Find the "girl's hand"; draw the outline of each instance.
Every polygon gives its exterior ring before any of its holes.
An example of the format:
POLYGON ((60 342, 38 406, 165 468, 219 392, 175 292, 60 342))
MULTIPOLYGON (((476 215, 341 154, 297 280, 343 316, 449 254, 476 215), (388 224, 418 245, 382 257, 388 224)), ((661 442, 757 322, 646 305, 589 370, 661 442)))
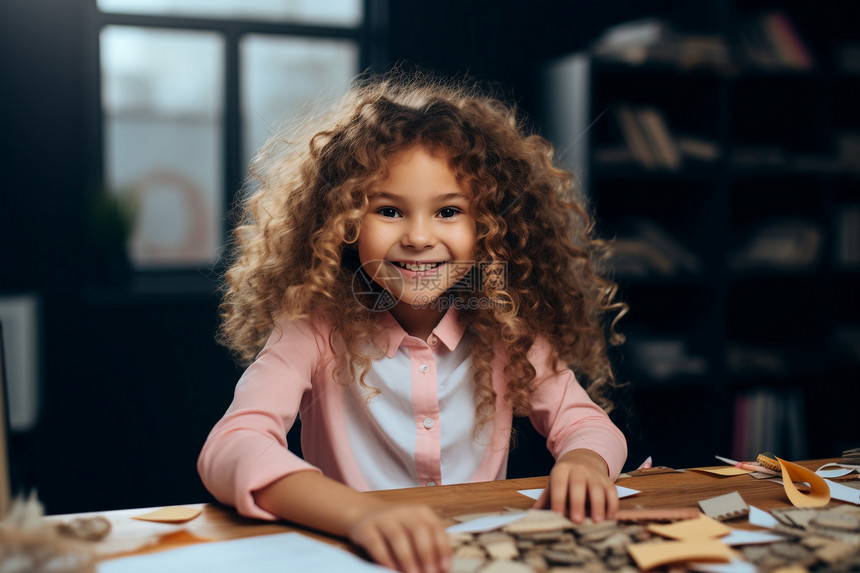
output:
POLYGON ((568 452, 557 461, 550 474, 547 486, 533 506, 535 508, 549 508, 568 517, 575 523, 581 523, 586 515, 586 505, 590 506, 592 520, 596 522, 613 518, 619 504, 616 488, 608 476, 608 470, 602 457, 590 450, 581 449, 568 452))
POLYGON ((349 532, 349 537, 352 542, 364 548, 372 559, 381 565, 407 573, 442 573, 449 570, 451 563, 451 549, 448 535, 441 520, 429 507, 421 505, 385 505, 366 513, 353 524, 349 532))

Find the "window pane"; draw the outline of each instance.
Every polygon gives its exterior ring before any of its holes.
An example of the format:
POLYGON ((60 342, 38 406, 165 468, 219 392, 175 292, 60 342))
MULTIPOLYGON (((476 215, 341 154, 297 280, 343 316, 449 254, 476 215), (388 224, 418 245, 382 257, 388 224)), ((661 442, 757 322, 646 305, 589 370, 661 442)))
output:
POLYGON ((358 69, 358 48, 352 41, 288 38, 257 35, 249 35, 243 39, 240 45, 242 72, 242 113, 244 129, 244 156, 247 164, 257 149, 272 133, 273 129, 299 119, 309 111, 309 105, 315 109, 324 107, 346 92, 358 69))
POLYGON ((114 193, 134 193, 136 205, 136 222, 130 246, 132 260, 137 268, 153 268, 198 266, 213 261, 222 242, 224 205, 222 172, 223 124, 223 39, 217 33, 177 31, 109 25, 100 34, 106 182, 114 193))
POLYGON ((104 12, 155 15, 184 16, 225 19, 244 19, 351 27, 356 27, 362 23, 362 0, 98 0, 97 4, 99 9, 104 12))

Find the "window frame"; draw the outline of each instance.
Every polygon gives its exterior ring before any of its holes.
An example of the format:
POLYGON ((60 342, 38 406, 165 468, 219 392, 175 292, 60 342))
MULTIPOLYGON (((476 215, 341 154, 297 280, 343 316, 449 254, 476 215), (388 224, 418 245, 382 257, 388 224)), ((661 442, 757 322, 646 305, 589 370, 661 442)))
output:
MULTIPOLYGON (((363 0, 363 16, 361 24, 354 27, 343 27, 285 22, 110 13, 100 11, 95 0, 89 0, 86 20, 86 47, 88 107, 85 111, 89 157, 86 176, 88 201, 106 182, 104 145, 105 141, 105 117, 102 104, 100 33, 107 26, 126 26, 170 30, 205 31, 218 33, 224 40, 223 77, 223 139, 220 152, 222 188, 225 208, 221 247, 225 246, 233 229, 228 214, 240 193, 248 169, 243 156, 243 138, 241 82, 242 73, 240 47, 242 38, 251 34, 284 37, 315 38, 353 41, 357 45, 359 68, 355 72, 383 69, 387 60, 384 40, 387 28, 387 0, 363 0)), ((205 265, 139 269, 133 267, 131 273, 134 280, 160 278, 187 279, 191 277, 206 277, 205 282, 210 284, 223 262, 219 259, 205 265)))

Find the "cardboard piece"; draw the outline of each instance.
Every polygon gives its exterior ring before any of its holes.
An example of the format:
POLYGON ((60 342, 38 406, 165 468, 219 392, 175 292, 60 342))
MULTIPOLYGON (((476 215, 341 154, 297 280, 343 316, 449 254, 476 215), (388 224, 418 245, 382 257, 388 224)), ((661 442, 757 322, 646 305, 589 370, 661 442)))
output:
POLYGON ((724 520, 745 515, 749 513, 749 507, 738 492, 736 491, 730 493, 699 501, 699 506, 706 515, 714 519, 720 520, 724 520))
POLYGON ((188 521, 197 517, 202 513, 202 508, 197 508, 185 506, 168 506, 143 514, 131 517, 134 519, 145 521, 149 521, 171 523, 179 523, 188 521))

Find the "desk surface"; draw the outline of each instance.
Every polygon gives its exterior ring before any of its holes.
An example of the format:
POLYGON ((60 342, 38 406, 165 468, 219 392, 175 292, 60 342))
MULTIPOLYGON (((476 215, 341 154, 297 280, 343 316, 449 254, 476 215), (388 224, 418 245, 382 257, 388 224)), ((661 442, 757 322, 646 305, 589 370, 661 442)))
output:
MULTIPOLYGON (((218 541, 260 535, 297 531, 342 547, 350 548, 345 541, 284 523, 274 523, 242 518, 231 508, 215 504, 199 504, 204 509, 200 516, 180 526, 143 522, 131 517, 145 513, 145 509, 120 510, 100 513, 111 520, 113 527, 111 534, 97 545, 98 553, 106 558, 147 553, 205 540, 218 541)), ((765 509, 791 506, 781 485, 747 476, 721 477, 699 472, 680 472, 622 478, 617 481, 618 485, 638 490, 642 493, 621 500, 621 508, 651 507, 674 508, 698 508, 698 501, 737 490, 749 504, 765 509)), ((546 483, 545 476, 490 482, 369 492, 363 495, 371 495, 394 502, 428 504, 446 519, 466 514, 499 511, 508 508, 530 508, 534 500, 516 492, 523 489, 542 488, 546 483)), ((799 463, 814 470, 830 460, 814 460, 799 463)), ((51 515, 51 519, 63 520, 97 514, 51 515)), ((744 527, 733 523, 733 527, 744 527)))

